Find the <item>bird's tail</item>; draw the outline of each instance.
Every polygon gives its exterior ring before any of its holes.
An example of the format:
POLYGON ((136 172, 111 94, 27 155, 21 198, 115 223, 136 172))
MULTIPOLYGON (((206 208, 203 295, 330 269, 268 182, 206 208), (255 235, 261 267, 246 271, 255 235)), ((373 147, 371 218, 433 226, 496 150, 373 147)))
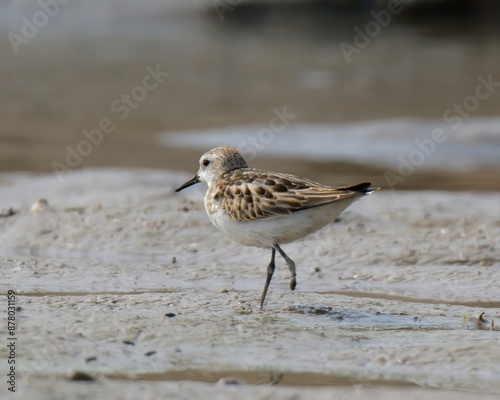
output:
POLYGON ((342 188, 342 190, 344 190, 361 193, 364 194, 368 194, 373 193, 371 192, 381 189, 378 187, 370 187, 372 183, 373 182, 364 182, 351 186, 342 188))

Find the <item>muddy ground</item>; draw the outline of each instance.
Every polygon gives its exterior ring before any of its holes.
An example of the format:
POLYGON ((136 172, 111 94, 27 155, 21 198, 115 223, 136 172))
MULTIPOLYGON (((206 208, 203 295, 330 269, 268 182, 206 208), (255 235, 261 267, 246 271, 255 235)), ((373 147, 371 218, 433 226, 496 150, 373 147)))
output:
MULTIPOLYGON (((284 247, 298 265, 298 285, 295 292, 289 291, 287 266, 279 259, 264 311, 257 309, 269 256, 266 250, 243 247, 222 236, 209 222, 202 205, 202 186, 178 195, 172 190, 190 175, 160 171, 107 169, 76 171, 61 182, 53 175, 5 174, 0 176, 0 285, 2 293, 16 291, 17 319, 17 391, 26 399, 83 398, 191 398, 196 397, 321 398, 402 398, 478 398, 500 393, 499 345, 498 327, 500 250, 495 239, 500 235, 500 194, 380 191, 351 206, 337 222, 299 242, 284 247), (67 378, 78 373, 95 381, 79 382, 67 378), (220 379, 240 385, 216 384, 220 379)), ((1 346, 2 371, 7 371, 7 347, 1 346)), ((8 335, 5 319, 0 334, 8 335)))

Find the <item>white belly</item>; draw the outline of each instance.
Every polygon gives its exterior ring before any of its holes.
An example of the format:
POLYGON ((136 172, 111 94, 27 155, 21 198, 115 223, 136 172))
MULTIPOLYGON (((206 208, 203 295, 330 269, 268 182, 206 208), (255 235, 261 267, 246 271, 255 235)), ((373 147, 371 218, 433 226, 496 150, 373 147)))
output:
POLYGON ((213 224, 222 232, 231 239, 243 245, 265 248, 271 248, 275 243, 280 244, 284 244, 292 242, 305 236, 317 230, 334 221, 341 213, 346 208, 356 200, 356 198, 346 200, 295 212, 289 215, 269 217, 250 221, 238 221, 232 220, 221 207, 213 213, 207 212, 213 224))

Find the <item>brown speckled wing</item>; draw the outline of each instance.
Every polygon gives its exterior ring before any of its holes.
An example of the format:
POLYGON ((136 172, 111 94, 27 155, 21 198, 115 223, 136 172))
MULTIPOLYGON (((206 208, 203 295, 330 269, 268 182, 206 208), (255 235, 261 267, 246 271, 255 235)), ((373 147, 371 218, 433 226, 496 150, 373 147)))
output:
POLYGON ((360 194, 345 188, 334 188, 288 174, 272 173, 256 169, 246 168, 224 174, 214 188, 214 199, 230 216, 233 220, 242 221, 254 220, 273 216, 288 215, 294 212, 357 196, 360 194))

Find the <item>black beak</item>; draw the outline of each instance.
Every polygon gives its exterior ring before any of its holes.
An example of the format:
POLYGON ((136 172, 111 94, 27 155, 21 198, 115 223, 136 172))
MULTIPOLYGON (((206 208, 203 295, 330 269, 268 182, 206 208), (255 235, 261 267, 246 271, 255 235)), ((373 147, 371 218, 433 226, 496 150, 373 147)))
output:
POLYGON ((182 185, 175 189, 175 192, 179 192, 184 189, 191 186, 196 184, 200 182, 199 176, 197 175, 194 176, 194 177, 186 182, 182 185))

